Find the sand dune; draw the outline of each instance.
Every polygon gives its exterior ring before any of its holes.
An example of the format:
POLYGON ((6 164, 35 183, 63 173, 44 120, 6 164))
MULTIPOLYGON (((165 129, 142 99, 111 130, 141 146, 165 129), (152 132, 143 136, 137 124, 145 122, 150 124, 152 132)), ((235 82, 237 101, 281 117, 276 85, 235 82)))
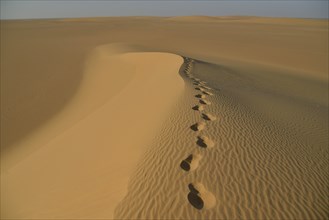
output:
POLYGON ((328 20, 259 18, 255 17, 195 17, 180 18, 149 18, 145 17, 12 21, 1 21, 1 74, 1 217, 11 219, 87 219, 324 219, 328 217, 328 103, 328 20))
MULTIPOLYGON (((185 107, 194 105, 197 101, 192 80, 186 77, 185 81, 187 86, 183 97, 166 125, 155 141, 153 147, 149 149, 135 174, 131 178, 128 194, 116 209, 115 216, 122 219, 137 218, 164 218, 173 219, 178 217, 185 219, 288 219, 292 218, 313 219, 325 219, 328 213, 327 202, 325 198, 328 173, 323 166, 327 161, 327 156, 312 150, 314 145, 326 152, 325 135, 321 132, 317 134, 319 139, 313 139, 313 145, 309 146, 300 135, 297 139, 298 132, 288 132, 287 128, 292 129, 301 129, 297 124, 290 126, 277 124, 261 115, 262 110, 251 109, 243 102, 235 100, 239 93, 232 93, 233 89, 241 91, 245 89, 239 85, 240 79, 226 79, 228 73, 222 73, 220 65, 205 74, 209 64, 200 61, 196 61, 192 72, 205 80, 214 88, 221 86, 224 90, 214 90, 214 96, 209 97, 213 104, 205 107, 207 111, 216 112, 216 117, 220 116, 222 120, 206 121, 192 125, 192 130, 186 130, 189 124, 202 118, 202 114, 185 107), (197 169, 187 174, 181 172, 188 170, 189 161, 194 157, 185 157, 192 151, 197 151, 202 157, 197 169), (166 133, 180 133, 179 138, 168 141, 166 133), (144 197, 143 206, 136 206, 138 198, 144 197), (171 158, 170 162, 163 162, 157 158, 171 158), (315 158, 322 161, 316 165, 312 162, 315 158), (185 144, 194 141, 197 137, 197 142, 191 146, 185 144), (180 164, 180 169, 176 166, 182 158, 186 158, 180 164), (147 191, 143 189, 143 184, 148 184, 147 191), (167 195, 176 195, 168 200, 167 195), (176 182, 175 187, 171 187, 172 182, 176 182), (216 77, 219 81, 210 81, 216 77), (202 123, 202 129, 196 128, 202 123), (154 203, 163 205, 157 207, 154 203), (223 74, 214 76, 218 72, 223 74), (232 84, 236 85, 230 90, 232 84), (162 173, 157 173, 160 168, 162 173), (157 178, 164 180, 159 182, 157 178)), ((318 119, 316 123, 319 131, 321 126, 318 119)), ((295 114, 296 110, 292 110, 290 114, 295 114)), ((314 120, 311 124, 315 127, 314 120)), ((323 113, 321 117, 327 117, 323 113)))
POLYGON ((165 53, 118 53, 118 49, 124 50, 115 46, 114 53, 111 46, 106 45, 96 48, 89 57, 85 69, 84 81, 68 106, 35 134, 25 138, 23 144, 14 146, 19 153, 12 151, 2 156, 2 181, 2 196, 10 198, 2 207, 4 217, 19 218, 47 218, 55 213, 58 218, 71 218, 92 216, 92 218, 105 215, 111 218, 116 204, 122 199, 125 194, 128 178, 135 167, 145 147, 170 110, 171 106, 180 95, 183 89, 183 82, 177 73, 182 61, 181 57, 165 53), (102 206, 90 208, 91 200, 102 206), (36 152, 31 153, 29 148, 35 148, 42 144, 36 152), (76 117, 73 125, 67 123, 76 117), (76 203, 77 195, 83 196, 76 203), (23 182, 28 183, 23 187, 19 184, 23 182), (64 211, 68 205, 71 207, 68 211, 64 211), (34 180, 38 180, 38 184, 33 184, 34 180), (24 160, 17 162, 24 155, 24 160), (16 163, 12 168, 7 166, 16 163), (166 88, 170 84, 170 91, 166 88))

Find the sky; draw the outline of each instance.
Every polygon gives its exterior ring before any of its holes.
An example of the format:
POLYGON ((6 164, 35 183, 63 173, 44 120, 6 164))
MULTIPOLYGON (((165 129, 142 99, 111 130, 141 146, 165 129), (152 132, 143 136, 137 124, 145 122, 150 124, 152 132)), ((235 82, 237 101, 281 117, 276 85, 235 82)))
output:
POLYGON ((329 10, 328 0, 256 0, 252 1, 246 0, 212 0, 208 1, 204 0, 150 0, 146 1, 134 0, 64 0, 1 0, 0 19, 25 19, 48 18, 92 17, 113 16, 185 16, 196 15, 219 16, 237 15, 258 16, 281 17, 318 18, 328 18, 329 10))

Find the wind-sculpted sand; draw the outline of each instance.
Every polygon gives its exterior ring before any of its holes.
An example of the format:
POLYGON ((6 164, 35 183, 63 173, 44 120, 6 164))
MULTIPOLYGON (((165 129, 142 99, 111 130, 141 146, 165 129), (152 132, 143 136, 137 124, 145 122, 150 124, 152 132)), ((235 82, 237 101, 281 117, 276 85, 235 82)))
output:
MULTIPOLYGON (((297 133, 285 133, 280 124, 273 124, 265 118, 260 116, 261 110, 257 113, 242 102, 235 100, 237 96, 231 92, 232 78, 223 81, 229 73, 221 73, 220 66, 214 67, 208 74, 204 74, 210 64, 199 61, 194 61, 194 67, 191 74, 203 79, 215 95, 209 97, 213 105, 206 105, 204 110, 217 113, 212 114, 193 111, 187 106, 193 106, 200 98, 195 89, 192 80, 188 77, 184 77, 186 84, 185 92, 180 102, 160 134, 157 138, 132 177, 127 195, 117 208, 115 216, 121 219, 139 218, 144 219, 153 218, 176 219, 287 219, 299 218, 304 219, 325 219, 328 213, 327 206, 328 202, 325 197, 328 174, 323 165, 327 163, 327 156, 315 153, 302 136, 296 137, 297 133), (202 160, 197 160, 197 165, 192 166, 195 152, 202 156, 202 160), (167 134, 179 134, 179 138, 167 141, 167 134), (319 158, 322 162, 315 166, 315 161, 310 163, 311 158, 319 158), (141 197, 145 198, 141 207, 136 200, 141 197), (171 158, 165 162, 157 158, 171 158), (166 195, 173 195, 169 201, 166 195), (192 123, 191 130, 186 129, 192 123), (217 87, 226 88, 220 91, 217 87), (214 81, 214 76, 220 80, 214 81), (307 180, 302 176, 308 175, 307 180), (204 121, 195 123, 201 119, 204 121), (147 188, 142 186, 148 184, 147 188), (294 151, 299 148, 299 152, 294 151), (163 205, 158 206, 154 203, 163 205)), ((312 142, 326 152, 325 139, 323 133, 317 135, 323 141, 317 141, 312 142)), ((238 90, 240 80, 235 82, 237 86, 233 89, 238 90)), ((319 119, 316 124, 321 131, 321 124, 319 119)), ((315 126, 314 122, 310 123, 315 126)))
POLYGON ((96 218, 102 215, 112 219, 114 208, 126 193, 128 179, 146 147, 167 116, 176 100, 180 97, 184 87, 183 81, 178 74, 182 61, 181 57, 173 54, 149 52, 135 52, 133 47, 130 52, 118 52, 129 50, 129 47, 105 45, 97 48, 90 54, 85 71, 84 81, 69 105, 38 133, 25 139, 21 145, 14 146, 19 153, 6 152, 3 163, 2 182, 2 196, 11 198, 2 204, 2 215, 17 218, 48 218, 56 213, 59 218, 77 218, 81 217, 96 218), (26 158, 12 167, 8 166, 19 160, 23 154, 26 158), (30 153, 31 148, 35 147, 41 145, 37 151, 30 153), (91 201, 95 201, 95 207, 90 209, 91 201), (113 83, 117 90, 110 89, 113 83), (65 211, 67 206, 71 206, 69 210, 65 211), (121 86, 115 85, 121 81, 121 86), (170 85, 169 92, 166 85, 170 85), (69 122, 76 117, 76 121, 69 122), (85 210, 79 214, 81 208, 85 210), (41 143, 47 138, 46 143, 41 143))
POLYGON ((149 17, 73 19, 1 22, 1 158, 1 217, 5 219, 262 219, 327 219, 329 214, 328 189, 329 182, 328 133, 328 50, 328 30, 327 21, 316 20, 243 17, 200 17, 165 18, 149 17))

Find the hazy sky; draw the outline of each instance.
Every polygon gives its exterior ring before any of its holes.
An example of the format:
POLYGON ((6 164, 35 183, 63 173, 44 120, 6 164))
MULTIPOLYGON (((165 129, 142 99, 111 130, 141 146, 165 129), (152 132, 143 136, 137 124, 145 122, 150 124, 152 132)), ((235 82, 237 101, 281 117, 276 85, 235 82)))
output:
POLYGON ((208 15, 213 16, 236 15, 266 16, 281 17, 295 17, 318 18, 328 18, 328 0, 259 0, 254 1, 244 0, 214 0, 210 1, 200 0, 184 0, 180 1, 174 0, 165 0, 161 1, 151 0, 146 1, 134 0, 129 1, 125 0, 117 0, 119 1, 107 0, 100 1, 94 0, 40 0, 36 1, 24 0, 1 0, 1 8, 0 19, 7 19, 42 18, 83 17, 110 16, 174 16, 197 15, 208 15))

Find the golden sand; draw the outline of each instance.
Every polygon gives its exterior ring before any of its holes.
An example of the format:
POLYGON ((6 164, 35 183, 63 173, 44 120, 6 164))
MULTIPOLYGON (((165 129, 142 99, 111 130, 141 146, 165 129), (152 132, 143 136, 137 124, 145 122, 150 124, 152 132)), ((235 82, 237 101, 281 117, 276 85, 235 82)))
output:
POLYGON ((326 219, 329 213, 328 194, 328 20, 245 17, 216 17, 196 16, 167 18, 151 17, 95 18, 77 19, 1 21, 1 217, 5 219, 50 219, 95 219, 100 218, 139 219, 326 219))

